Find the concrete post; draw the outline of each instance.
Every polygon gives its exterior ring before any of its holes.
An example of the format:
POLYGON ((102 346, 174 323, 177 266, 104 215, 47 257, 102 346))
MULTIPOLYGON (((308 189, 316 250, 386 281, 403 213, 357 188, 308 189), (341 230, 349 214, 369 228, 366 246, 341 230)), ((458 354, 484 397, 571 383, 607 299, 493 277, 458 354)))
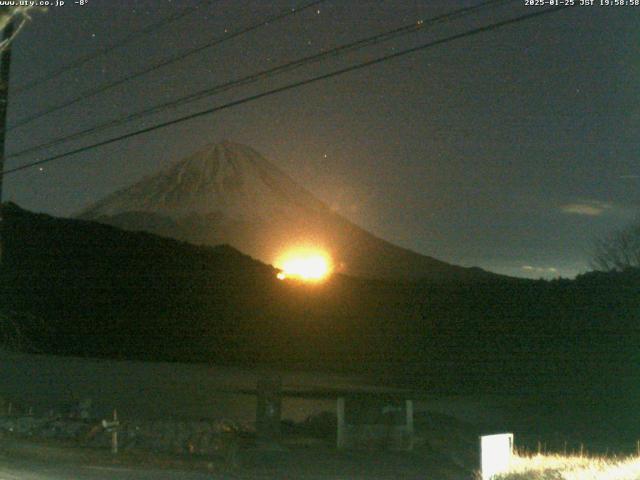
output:
POLYGON ((117 411, 118 410, 114 409, 113 414, 113 424, 114 426, 112 431, 111 448, 112 454, 117 454, 118 452, 118 420, 117 411))
POLYGON ((408 438, 409 443, 407 447, 410 451, 413 449, 414 439, 414 417, 413 400, 405 400, 406 410, 406 426, 408 438))
POLYGON ((281 407, 282 402, 281 398, 282 380, 281 375, 271 373, 261 375, 258 381, 257 386, 257 399, 256 426, 258 441, 267 445, 277 444, 280 437, 281 407))
POLYGON ((345 409, 345 398, 340 396, 337 400, 337 448, 341 449, 345 447, 346 437, 346 432, 345 409))

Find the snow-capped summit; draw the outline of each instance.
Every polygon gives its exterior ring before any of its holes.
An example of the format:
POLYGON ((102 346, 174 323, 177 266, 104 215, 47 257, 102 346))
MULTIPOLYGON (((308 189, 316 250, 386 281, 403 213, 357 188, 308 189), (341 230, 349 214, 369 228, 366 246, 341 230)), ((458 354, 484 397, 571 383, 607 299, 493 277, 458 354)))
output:
POLYGON ((82 212, 81 218, 95 218, 118 215, 127 212, 141 212, 164 215, 177 219, 192 214, 205 215, 218 214, 237 221, 264 221, 283 215, 288 216, 298 214, 298 210, 325 211, 327 207, 295 182, 272 163, 250 147, 227 141, 207 146, 207 147, 184 159, 175 163, 166 170, 110 195, 82 212))
POLYGON ((367 232, 331 210, 272 163, 250 147, 227 141, 212 145, 172 165, 168 169, 108 196, 82 212, 80 218, 105 223, 128 230, 141 230, 198 244, 215 245, 226 243, 266 263, 273 264, 283 251, 296 246, 311 246, 320 248, 330 256, 338 272, 367 277, 412 279, 428 277, 436 279, 487 276, 486 272, 459 267, 398 247, 367 232))

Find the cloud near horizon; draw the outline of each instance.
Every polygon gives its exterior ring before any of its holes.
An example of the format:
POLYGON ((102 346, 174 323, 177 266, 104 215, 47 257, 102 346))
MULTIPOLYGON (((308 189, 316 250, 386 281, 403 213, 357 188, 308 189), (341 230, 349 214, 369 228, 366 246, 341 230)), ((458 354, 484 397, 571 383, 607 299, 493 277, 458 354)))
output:
POLYGON ((598 216, 602 214, 606 211, 612 209, 614 206, 610 203, 598 201, 581 201, 579 202, 571 203, 560 206, 560 209, 563 213, 570 214, 592 216, 598 216))
POLYGON ((536 267, 529 265, 523 265, 521 268, 526 271, 532 273, 540 274, 542 275, 547 274, 545 275, 552 274, 558 274, 558 269, 554 267, 536 267))

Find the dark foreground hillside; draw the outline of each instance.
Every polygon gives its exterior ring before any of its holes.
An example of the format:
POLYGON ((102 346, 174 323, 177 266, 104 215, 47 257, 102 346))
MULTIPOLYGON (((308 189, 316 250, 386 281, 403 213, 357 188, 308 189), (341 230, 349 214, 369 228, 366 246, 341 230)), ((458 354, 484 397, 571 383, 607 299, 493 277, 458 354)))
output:
POLYGON ((85 221, 57 219, 24 211, 9 204, 3 210, 3 262, 0 271, 2 307, 16 322, 33 347, 46 353, 245 365, 267 364, 290 369, 318 369, 375 373, 390 382, 408 384, 428 393, 490 393, 518 395, 552 414, 569 411, 577 417, 573 424, 564 416, 567 425, 584 425, 584 417, 594 419, 593 412, 608 412, 605 422, 634 430, 640 423, 633 412, 640 388, 640 274, 636 270, 617 274, 589 274, 572 281, 530 281, 498 278, 466 283, 394 283, 337 276, 318 286, 276 280, 275 270, 244 255, 230 247, 198 247, 144 233, 133 233, 85 221))

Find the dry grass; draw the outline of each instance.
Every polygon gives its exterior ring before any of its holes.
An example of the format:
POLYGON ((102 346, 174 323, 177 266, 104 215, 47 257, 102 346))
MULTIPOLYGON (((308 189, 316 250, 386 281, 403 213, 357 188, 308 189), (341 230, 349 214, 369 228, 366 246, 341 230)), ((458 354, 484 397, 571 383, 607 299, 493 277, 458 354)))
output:
POLYGON ((546 455, 538 454, 534 455, 516 454, 512 460, 511 468, 509 473, 494 477, 497 480, 615 480, 640 480, 640 457, 636 456, 630 457, 604 457, 576 455, 572 456, 554 455, 550 454, 546 455))

